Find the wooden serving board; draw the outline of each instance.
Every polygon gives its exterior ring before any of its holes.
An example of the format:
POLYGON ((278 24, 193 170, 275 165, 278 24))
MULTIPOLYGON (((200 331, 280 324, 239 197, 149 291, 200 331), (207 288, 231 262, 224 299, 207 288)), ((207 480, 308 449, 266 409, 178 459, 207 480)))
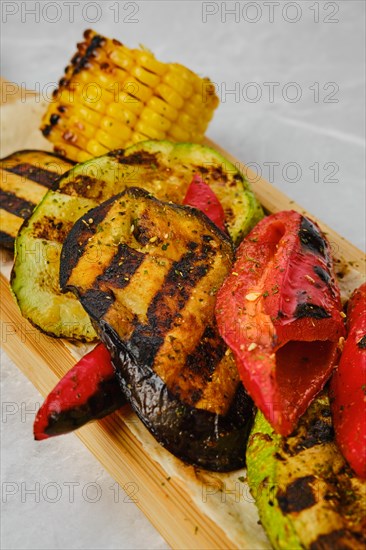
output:
MULTIPOLYGON (((139 480, 139 497, 136 503, 172 548, 201 549, 253 548, 252 539, 243 537, 239 547, 222 527, 207 516, 202 509, 195 504, 189 491, 180 478, 170 477, 157 460, 153 460, 149 451, 149 445, 142 445, 134 435, 131 426, 137 421, 128 406, 102 420, 86 426, 75 433, 119 484, 123 486, 132 479, 139 480)), ((54 387, 57 382, 74 364, 75 360, 69 350, 62 341, 48 337, 40 333, 22 317, 11 295, 7 276, 0 274, 2 346, 14 362, 44 396, 54 387)), ((294 209, 306 214, 302 208, 257 175, 211 141, 205 142, 214 147, 235 164, 240 165, 249 180, 255 181, 255 193, 267 212, 271 213, 287 209, 294 209)), ((364 276, 365 270, 365 257, 363 253, 332 230, 317 220, 338 254, 350 262, 355 270, 364 276)), ((7 257, 3 251, 2 264, 6 263, 7 257)), ((263 547, 269 548, 262 534, 263 547)), ((146 442, 152 439, 146 430, 146 442)), ((187 467, 181 464, 182 469, 187 467)))

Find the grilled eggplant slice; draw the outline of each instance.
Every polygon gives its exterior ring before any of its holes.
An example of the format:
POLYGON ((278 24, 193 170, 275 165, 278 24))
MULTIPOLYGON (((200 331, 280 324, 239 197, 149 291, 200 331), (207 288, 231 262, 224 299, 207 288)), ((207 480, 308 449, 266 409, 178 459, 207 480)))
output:
POLYGON ((0 245, 13 250, 15 239, 24 220, 29 217, 36 206, 59 177, 72 167, 74 163, 51 153, 38 150, 23 150, 12 154, 0 160, 0 208, 1 218, 0 245))
POLYGON ((250 436, 247 451, 248 480, 252 493, 256 500, 261 521, 275 549, 343 550, 347 549, 360 550, 365 548, 366 542, 365 532, 366 522, 365 508, 366 504, 366 482, 357 477, 349 467, 335 443, 328 397, 324 392, 313 403, 301 419, 294 433, 287 438, 276 434, 262 414, 258 413, 250 436))
POLYGON ((222 471, 238 468, 244 464, 245 446, 252 419, 252 403, 239 382, 237 370, 233 358, 218 333, 214 316, 215 295, 231 267, 233 255, 230 241, 207 217, 196 209, 160 202, 140 188, 130 188, 123 193, 107 201, 78 220, 67 237, 62 252, 60 282, 62 290, 74 291, 98 328, 99 335, 111 353, 114 366, 124 393, 143 422, 161 444, 177 456, 189 462, 208 469, 222 471))
POLYGON ((169 142, 153 142, 147 141, 128 149, 115 151, 105 156, 77 165, 59 180, 57 189, 49 191, 21 231, 16 243, 16 256, 11 282, 13 291, 23 315, 48 334, 90 341, 97 338, 88 317, 72 294, 61 295, 58 283, 59 259, 61 247, 66 235, 77 219, 90 209, 131 186, 142 187, 160 199, 177 203, 182 203, 194 173, 200 172, 205 181, 211 186, 224 207, 227 219, 227 228, 235 242, 255 224, 262 215, 262 211, 252 192, 234 166, 211 148, 193 144, 173 144, 169 142))

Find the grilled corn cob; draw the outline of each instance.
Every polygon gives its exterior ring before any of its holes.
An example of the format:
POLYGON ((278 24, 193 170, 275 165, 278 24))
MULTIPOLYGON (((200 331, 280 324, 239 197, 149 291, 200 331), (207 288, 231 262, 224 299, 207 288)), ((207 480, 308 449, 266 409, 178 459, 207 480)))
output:
POLYGON ((147 49, 131 50, 117 41, 97 35, 93 30, 87 30, 84 34, 85 40, 78 45, 78 50, 65 70, 65 75, 59 82, 59 86, 43 119, 41 129, 43 133, 54 145, 56 151, 70 159, 80 162, 102 155, 113 149, 124 148, 137 142, 149 139, 195 142, 201 142, 208 125, 219 102, 214 86, 207 77, 203 79, 183 66, 175 63, 161 63, 147 49))

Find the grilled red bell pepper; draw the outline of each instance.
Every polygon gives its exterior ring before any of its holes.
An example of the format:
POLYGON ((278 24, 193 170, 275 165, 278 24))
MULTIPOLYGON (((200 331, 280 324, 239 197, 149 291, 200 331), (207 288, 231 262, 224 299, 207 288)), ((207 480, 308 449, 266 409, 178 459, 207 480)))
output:
POLYGON ((293 210, 270 215, 259 223, 237 249, 237 260, 230 275, 218 293, 216 308, 216 316, 221 335, 234 353, 242 382, 253 399, 277 432, 285 436, 292 432, 298 419, 329 377, 336 359, 339 339, 344 333, 339 292, 335 279, 329 245, 316 224, 293 210))
POLYGON ((204 182, 200 175, 195 174, 188 188, 184 199, 183 204, 197 208, 207 215, 208 218, 219 227, 222 231, 226 231, 225 224, 225 215, 224 210, 219 200, 209 185, 204 182))
POLYGON ((347 307, 347 326, 348 334, 343 349, 339 365, 332 377, 330 390, 331 404, 336 440, 343 454, 356 474, 362 478, 366 478, 366 282, 352 294, 347 307))
POLYGON ((36 440, 42 440, 53 436, 67 433, 80 427, 89 421, 102 418, 119 408, 126 402, 112 367, 110 353, 103 344, 98 344, 94 349, 83 357, 58 383, 48 396, 38 412, 34 424, 34 436, 36 440))

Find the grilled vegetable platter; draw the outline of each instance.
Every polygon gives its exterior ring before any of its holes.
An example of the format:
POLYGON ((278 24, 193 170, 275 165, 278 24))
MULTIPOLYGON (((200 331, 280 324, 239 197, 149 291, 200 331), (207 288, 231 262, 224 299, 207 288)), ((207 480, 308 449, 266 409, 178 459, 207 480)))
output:
POLYGON ((362 282, 362 254, 329 230, 321 230, 316 221, 261 179, 252 187, 233 158, 202 138, 217 102, 208 79, 201 79, 180 65, 159 63, 147 50, 132 50, 88 30, 41 121, 43 135, 53 143, 56 151, 20 150, 1 160, 2 247, 16 250, 10 278, 12 297, 3 277, 5 322, 32 323, 37 342, 18 334, 3 346, 47 397, 34 420, 34 435, 37 441, 84 427, 76 432, 122 485, 131 471, 141 480, 141 506, 172 546, 216 548, 363 548, 365 544, 365 389, 366 383, 364 286, 353 292, 362 282), (82 93, 70 100, 70 90, 97 81, 102 93, 98 101, 87 101, 82 93), (167 515, 180 525, 173 533, 153 509, 165 498, 167 515), (121 101, 112 100, 109 86, 118 82, 121 101), (201 107, 197 98, 204 85, 206 102, 201 107), (340 247, 336 258, 331 250, 330 239, 340 247), (19 360, 19 349, 27 348, 27 356, 19 360))

